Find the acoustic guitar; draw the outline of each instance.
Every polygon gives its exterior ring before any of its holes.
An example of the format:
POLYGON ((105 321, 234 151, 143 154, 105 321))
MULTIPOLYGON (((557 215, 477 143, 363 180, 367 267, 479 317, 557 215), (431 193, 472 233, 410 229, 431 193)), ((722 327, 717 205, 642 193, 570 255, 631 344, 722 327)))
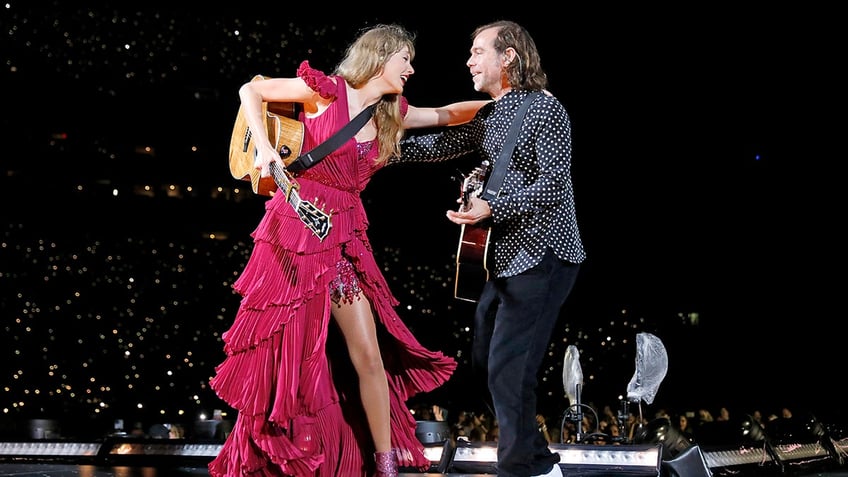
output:
MULTIPOLYGON (((331 227, 330 215, 310 202, 299 198, 299 186, 284 168, 280 168, 276 162, 270 164, 270 177, 261 177, 260 172, 254 165, 256 150, 253 133, 250 129, 244 116, 243 107, 239 107, 231 138, 229 150, 229 164, 231 175, 236 179, 250 181, 253 192, 261 195, 272 196, 279 191, 283 191, 288 202, 298 214, 302 222, 322 241, 327 236, 331 227)), ((262 112, 266 120, 266 130, 261 132, 266 135, 279 154, 284 164, 288 165, 300 155, 302 147, 304 131, 303 124, 295 119, 295 108, 293 103, 262 102, 262 112)), ((252 81, 267 79, 263 76, 256 75, 252 81)))
MULTIPOLYGON (((456 262, 456 273, 454 295, 456 299, 473 302, 478 302, 483 286, 490 276, 487 261, 491 228, 477 224, 462 224, 456 262)), ((465 210, 469 207, 471 198, 480 196, 483 191, 486 178, 490 171, 490 166, 487 160, 463 178, 460 195, 460 210, 465 210)))

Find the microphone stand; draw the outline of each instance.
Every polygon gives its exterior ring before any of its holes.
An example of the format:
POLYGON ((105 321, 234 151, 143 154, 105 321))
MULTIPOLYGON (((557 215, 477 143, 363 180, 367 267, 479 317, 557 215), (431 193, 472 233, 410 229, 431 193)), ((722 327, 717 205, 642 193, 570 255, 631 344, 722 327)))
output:
POLYGON ((629 402, 625 399, 621 399, 619 411, 617 416, 618 420, 619 436, 615 441, 629 442, 629 438, 626 432, 626 423, 629 416, 629 402))
POLYGON ((583 438, 583 428, 582 424, 583 418, 582 405, 580 395, 581 397, 581 386, 578 382, 576 385, 576 389, 575 404, 572 406, 575 407, 575 411, 572 415, 572 420, 576 425, 576 431, 575 442, 578 443, 582 442, 583 438))

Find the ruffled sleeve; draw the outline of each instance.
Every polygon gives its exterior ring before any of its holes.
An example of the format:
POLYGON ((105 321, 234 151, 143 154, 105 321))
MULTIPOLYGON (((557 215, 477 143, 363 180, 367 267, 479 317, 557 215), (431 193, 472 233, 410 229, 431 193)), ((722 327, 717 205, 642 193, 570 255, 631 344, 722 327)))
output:
POLYGON ((310 88, 319 93, 320 96, 325 99, 336 99, 336 85, 324 72, 310 67, 308 60, 304 60, 297 69, 297 76, 303 79, 310 88))

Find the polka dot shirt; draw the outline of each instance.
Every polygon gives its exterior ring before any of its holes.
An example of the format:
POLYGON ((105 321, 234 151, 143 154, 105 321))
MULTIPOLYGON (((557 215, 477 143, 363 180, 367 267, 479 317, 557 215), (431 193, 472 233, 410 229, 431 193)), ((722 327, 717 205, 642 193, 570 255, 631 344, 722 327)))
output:
MULTIPOLYGON (((539 263, 547 249, 552 249, 561 260, 579 264, 586 258, 577 221, 571 175, 571 136, 570 119, 564 107, 555 97, 542 94, 535 98, 524 118, 501 190, 497 197, 488 202, 493 213, 488 224, 491 228, 487 266, 496 277, 509 277, 526 271, 539 263)), ((519 107, 530 91, 511 91, 498 100, 483 107, 471 122, 458 126, 443 128, 437 133, 418 135, 411 133, 401 141, 402 155, 391 162, 431 162, 447 160, 474 153, 494 165, 503 146, 509 129, 519 107)))

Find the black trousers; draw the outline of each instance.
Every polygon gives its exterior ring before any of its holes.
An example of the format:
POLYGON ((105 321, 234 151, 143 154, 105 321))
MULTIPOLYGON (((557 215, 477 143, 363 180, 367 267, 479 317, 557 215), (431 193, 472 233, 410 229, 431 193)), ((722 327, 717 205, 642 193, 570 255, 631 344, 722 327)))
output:
POLYGON ((524 477, 546 473, 559 460, 559 455, 550 451, 547 443, 538 429, 536 420, 538 375, 562 306, 573 288, 580 265, 559 260, 549 249, 540 264, 516 276, 490 279, 485 285, 476 309, 472 359, 475 370, 486 370, 487 381, 499 427, 498 452, 498 477, 524 477))

